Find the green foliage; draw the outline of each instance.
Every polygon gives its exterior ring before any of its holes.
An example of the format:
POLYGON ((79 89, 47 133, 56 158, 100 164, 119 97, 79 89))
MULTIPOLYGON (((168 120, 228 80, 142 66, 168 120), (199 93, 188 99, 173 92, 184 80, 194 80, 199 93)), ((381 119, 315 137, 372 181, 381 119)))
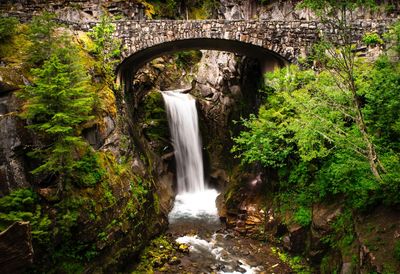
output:
POLYGON ((380 45, 384 44, 384 42, 382 38, 381 38, 379 34, 375 33, 366 33, 362 39, 363 43, 369 46, 370 45, 374 46, 376 45, 380 45))
POLYGON ((103 15, 100 19, 100 21, 93 29, 89 34, 93 41, 94 45, 91 52, 98 60, 97 65, 102 75, 106 77, 106 82, 109 83, 113 82, 114 78, 114 72, 116 65, 120 61, 116 59, 119 58, 121 53, 121 41, 113 37, 113 33, 115 32, 115 25, 111 21, 110 17, 103 15))
POLYGON ((397 55, 399 55, 400 53, 400 21, 397 21, 391 26, 389 30, 384 36, 385 40, 387 40, 389 43, 389 47, 390 49, 394 49, 397 55))
POLYGON ((344 197, 346 204, 355 209, 363 209, 375 203, 384 202, 388 204, 396 204, 400 203, 399 188, 400 163, 398 155, 399 151, 399 128, 400 119, 399 112, 400 92, 399 65, 385 55, 380 58, 373 64, 360 60, 351 61, 353 67, 349 74, 336 70, 344 61, 323 54, 329 44, 319 44, 318 60, 322 60, 327 65, 318 72, 303 70, 293 66, 276 71, 267 75, 264 91, 268 95, 264 104, 259 110, 258 115, 242 121, 245 130, 234 138, 235 144, 232 150, 241 160, 243 164, 258 163, 266 167, 275 169, 279 176, 279 188, 282 202, 288 203, 288 207, 297 212, 300 222, 307 217, 302 209, 314 201, 319 201, 334 197, 344 197), (382 167, 380 181, 371 170, 370 144, 375 147, 380 159, 378 165, 382 167), (355 105, 355 101, 364 103, 355 105), (364 124, 360 123, 361 116, 364 124))
POLYGON ((311 224, 312 218, 312 214, 311 209, 302 207, 300 207, 294 214, 294 221, 302 226, 307 226, 311 224))
POLYGON ((163 18, 174 19, 183 19, 187 17, 190 19, 206 19, 212 17, 219 5, 219 1, 215 0, 207 0, 203 1, 195 0, 184 1, 180 0, 141 0, 140 2, 144 5, 147 18, 152 19, 159 19, 163 18))
MULTIPOLYGON (((143 101, 143 112, 144 134, 149 140, 164 143, 160 150, 164 148, 168 144, 169 134, 169 130, 168 123, 165 110, 164 108, 164 104, 161 93, 157 91, 150 91, 145 97, 143 101)), ((163 151, 158 151, 161 153, 163 151)))
POLYGON ((54 231, 54 235, 62 237, 64 241, 68 241, 73 235, 72 230, 77 224, 78 219, 80 215, 80 210, 86 201, 82 197, 74 195, 73 193, 68 193, 70 194, 55 206, 59 209, 59 214, 57 214, 56 223, 56 227, 54 231))
POLYGON ((199 62, 202 56, 202 55, 201 51, 197 50, 192 50, 188 51, 184 51, 178 52, 174 54, 176 59, 176 61, 175 61, 179 69, 180 68, 188 68, 192 67, 199 62))
POLYGON ((39 148, 29 155, 43 160, 43 163, 32 172, 35 174, 40 173, 67 174, 73 170, 74 166, 74 162, 79 148, 83 146, 84 142, 80 136, 80 128, 81 124, 93 118, 91 114, 93 106, 94 97, 93 93, 87 91, 88 85, 88 78, 79 62, 76 48, 65 40, 65 47, 54 49, 49 59, 44 62, 43 66, 32 70, 32 73, 35 78, 32 86, 27 86, 20 96, 28 100, 24 111, 22 117, 29 120, 29 128, 40 134, 49 141, 50 145, 44 148, 39 148))
POLYGON ((0 16, 0 42, 4 42, 7 38, 8 39, 15 34, 17 25, 19 23, 17 18, 13 17, 6 17, 0 16))
POLYGON ((302 8, 309 8, 316 12, 320 16, 336 16, 338 12, 341 12, 354 9, 357 7, 367 7, 372 8, 377 5, 377 0, 302 0, 297 7, 302 8))
POLYGON ((399 261, 400 261, 400 240, 398 240, 395 242, 394 255, 395 259, 399 261))
POLYGON ((271 250, 274 254, 277 254, 280 259, 281 260, 289 265, 294 272, 294 273, 301 274, 309 274, 313 273, 312 269, 305 264, 304 259, 298 256, 291 257, 290 255, 278 249, 279 248, 272 247, 271 250))
POLYGON ((35 192, 30 189, 18 189, 5 196, 0 199, 0 231, 5 229, 14 222, 19 221, 26 221, 30 222, 32 231, 31 231, 33 239, 42 244, 48 244, 50 241, 50 228, 51 222, 47 216, 42 213, 41 207, 38 203, 38 198, 35 192))
POLYGON ((95 186, 99 181, 101 181, 106 172, 101 166, 99 160, 99 156, 89 148, 86 153, 79 159, 74 163, 74 171, 72 179, 78 186, 91 187, 95 186))
POLYGON ((144 204, 146 200, 146 196, 148 192, 148 186, 147 184, 148 182, 139 177, 136 178, 136 183, 131 182, 131 189, 133 196, 136 200, 138 204, 144 204))
POLYGON ((400 151, 400 145, 397 141, 400 136, 400 114, 398 110, 400 107, 400 67, 398 63, 391 62, 387 57, 383 56, 377 60, 373 66, 367 67, 359 82, 360 92, 366 99, 366 104, 363 111, 369 126, 376 134, 377 140, 383 148, 388 146, 396 151, 400 151))
POLYGON ((51 13, 45 12, 40 15, 33 18, 29 25, 28 33, 28 37, 31 43, 30 47, 28 49, 28 60, 31 64, 36 65, 42 65, 44 61, 49 59, 52 54, 54 49, 58 47, 57 44, 59 41, 55 38, 54 33, 57 26, 56 22, 54 21, 55 15, 51 13))
POLYGON ((147 247, 143 251, 140 257, 140 261, 133 273, 153 273, 156 269, 161 267, 170 260, 174 258, 175 248, 168 238, 165 236, 159 236, 151 241, 147 247))

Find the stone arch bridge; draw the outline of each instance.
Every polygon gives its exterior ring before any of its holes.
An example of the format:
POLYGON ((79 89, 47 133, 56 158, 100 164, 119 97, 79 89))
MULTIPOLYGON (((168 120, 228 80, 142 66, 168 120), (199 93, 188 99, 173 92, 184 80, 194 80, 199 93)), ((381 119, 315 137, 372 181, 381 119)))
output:
MULTIPOLYGON (((139 68, 152 59, 176 51, 195 49, 208 49, 228 51, 256 58, 260 60, 266 70, 270 69, 275 66, 297 61, 299 57, 305 57, 312 45, 318 38, 322 32, 326 35, 334 35, 338 33, 338 29, 328 28, 318 21, 273 21, 251 20, 149 20, 147 21, 117 21, 115 36, 122 40, 123 50, 123 61, 118 67, 118 71, 125 84, 125 88, 129 89, 134 75, 139 68)), ((351 28, 353 42, 359 41, 365 32, 384 32, 394 19, 372 20, 367 20, 352 21, 351 28)))
MULTIPOLYGON (((207 49, 227 51, 257 58, 265 71, 269 70, 274 67, 297 61, 299 57, 305 57, 313 45, 319 38, 321 33, 333 36, 339 33, 337 29, 325 25, 317 21, 280 21, 246 20, 148 20, 136 21, 123 20, 115 22, 116 28, 115 37, 121 39, 123 48, 122 56, 123 60, 117 69, 118 74, 125 86, 125 90, 129 90, 135 73, 146 63, 159 56, 178 51, 194 49, 207 49)), ((394 19, 376 20, 368 19, 353 21, 351 25, 352 38, 354 42, 360 41, 365 32, 384 32, 394 19)), ((74 28, 88 30, 94 26, 96 22, 90 22, 85 25, 73 23, 74 28)))

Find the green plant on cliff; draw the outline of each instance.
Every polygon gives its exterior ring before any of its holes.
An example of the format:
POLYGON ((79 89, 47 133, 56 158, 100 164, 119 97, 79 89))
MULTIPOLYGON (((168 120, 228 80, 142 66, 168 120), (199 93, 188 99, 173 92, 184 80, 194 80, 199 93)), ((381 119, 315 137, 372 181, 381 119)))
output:
POLYGON ((21 116, 29 121, 28 127, 40 135, 46 140, 47 146, 36 149, 31 155, 40 159, 43 161, 40 166, 33 170, 34 174, 42 173, 51 174, 61 174, 66 175, 70 173, 74 168, 76 158, 79 157, 80 149, 85 146, 85 143, 80 135, 81 124, 93 118, 91 115, 93 105, 94 96, 92 92, 88 91, 88 78, 85 72, 78 62, 77 50, 72 44, 65 41, 65 47, 54 49, 48 60, 44 61, 43 66, 32 70, 34 78, 33 85, 26 87, 20 95, 27 100, 24 110, 21 116))
POLYGON ((218 0, 207 0, 203 1, 195 0, 184 1, 180 0, 140 0, 140 2, 145 8, 145 14, 148 19, 159 19, 163 18, 174 19, 181 19, 185 18, 192 19, 206 19, 211 17, 215 12, 220 4, 218 0))
POLYGON ((368 45, 372 45, 372 46, 384 44, 384 42, 380 36, 376 33, 368 33, 366 34, 365 34, 362 40, 364 44, 368 45))
POLYGON ((97 61, 97 65, 101 73, 105 78, 106 82, 110 84, 114 81, 114 73, 116 65, 119 61, 118 59, 121 53, 120 46, 121 48, 121 41, 118 39, 113 37, 113 34, 116 30, 115 26, 111 21, 110 17, 103 15, 100 19, 100 21, 93 29, 89 34, 93 41, 94 45, 90 52, 92 54, 96 57, 97 61))
POLYGON ((50 237, 50 226, 51 222, 47 216, 48 215, 43 214, 42 209, 38 202, 38 197, 36 193, 30 189, 18 189, 3 197, 0 200, 0 231, 5 229, 14 222, 19 221, 26 221, 30 222, 32 233, 32 238, 42 244, 48 244, 50 237))
POLYGON ((14 17, 6 17, 0 16, 0 42, 4 42, 5 40, 10 38, 11 36, 15 34, 17 25, 19 24, 18 19, 14 17))
POLYGON ((151 241, 147 247, 142 251, 139 264, 136 266, 136 270, 131 274, 148 273, 153 273, 155 270, 162 269, 163 265, 173 260, 177 261, 176 253, 176 249, 169 239, 165 236, 159 236, 151 241))
POLYGON ((31 43, 28 49, 28 60, 30 64, 38 66, 42 65, 44 61, 49 59, 54 49, 58 47, 57 43, 58 41, 55 36, 55 30, 58 24, 54 21, 55 15, 51 13, 47 12, 43 12, 40 16, 34 16, 29 24, 28 33, 28 37, 31 43))

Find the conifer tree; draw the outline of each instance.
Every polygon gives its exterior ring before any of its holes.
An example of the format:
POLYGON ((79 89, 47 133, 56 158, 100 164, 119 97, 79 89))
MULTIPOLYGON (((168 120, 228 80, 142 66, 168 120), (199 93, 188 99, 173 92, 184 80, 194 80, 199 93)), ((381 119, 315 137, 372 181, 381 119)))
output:
POLYGON ((33 85, 26 87, 22 95, 27 101, 22 117, 28 119, 29 125, 28 127, 44 138, 49 145, 43 148, 38 148, 31 154, 43 160, 41 165, 33 171, 34 174, 41 173, 64 174, 69 172, 73 169, 75 156, 78 148, 85 144, 80 134, 81 124, 93 118, 91 114, 93 107, 93 102, 94 98, 93 93, 88 91, 88 78, 83 68, 78 61, 77 49, 72 44, 65 41, 65 47, 54 49, 48 60, 44 62, 43 66, 32 70, 34 81, 33 85))

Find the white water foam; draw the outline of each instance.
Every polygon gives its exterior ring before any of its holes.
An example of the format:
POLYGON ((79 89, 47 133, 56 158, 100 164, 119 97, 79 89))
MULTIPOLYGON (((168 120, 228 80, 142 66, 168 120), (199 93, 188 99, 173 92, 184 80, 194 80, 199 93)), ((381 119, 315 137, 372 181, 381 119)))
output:
POLYGON ((216 238, 217 234, 213 234, 211 241, 207 241, 201 238, 196 235, 192 236, 184 236, 176 239, 176 243, 185 244, 189 246, 189 252, 198 253, 205 257, 213 257, 217 261, 223 263, 227 263, 226 271, 218 271, 217 274, 240 274, 244 272, 235 271, 232 266, 237 262, 239 262, 240 268, 244 269, 246 274, 254 274, 259 273, 262 271, 261 267, 251 267, 245 260, 237 258, 233 256, 222 247, 218 245, 216 238), (231 266, 228 265, 231 264, 231 266))
POLYGON ((215 203, 217 197, 219 193, 213 189, 207 189, 200 192, 193 192, 195 193, 187 192, 176 194, 174 206, 172 210, 169 215, 170 222, 174 222, 180 219, 205 219, 211 221, 216 221, 219 219, 217 209, 215 203))

